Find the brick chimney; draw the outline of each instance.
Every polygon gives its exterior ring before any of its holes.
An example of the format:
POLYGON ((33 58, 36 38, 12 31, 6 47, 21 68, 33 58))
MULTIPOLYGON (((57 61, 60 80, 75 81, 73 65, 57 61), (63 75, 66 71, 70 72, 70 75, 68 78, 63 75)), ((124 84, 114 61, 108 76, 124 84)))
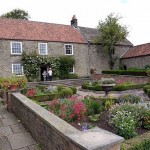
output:
POLYGON ((71 26, 75 26, 73 27, 77 28, 77 20, 75 15, 73 15, 71 22, 71 26))

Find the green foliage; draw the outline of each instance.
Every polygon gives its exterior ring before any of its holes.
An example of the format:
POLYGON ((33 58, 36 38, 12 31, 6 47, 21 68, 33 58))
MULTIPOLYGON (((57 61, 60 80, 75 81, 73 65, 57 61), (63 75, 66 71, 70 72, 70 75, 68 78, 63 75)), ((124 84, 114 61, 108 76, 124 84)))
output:
POLYGON ((88 97, 86 99, 85 97, 82 101, 85 105, 87 109, 87 115, 90 116, 88 115, 100 114, 103 108, 102 109, 102 105, 99 105, 101 104, 97 101, 95 101, 91 99, 88 97))
POLYGON ((92 114, 94 115, 89 115, 88 117, 91 122, 95 122, 99 120, 100 118, 100 114, 92 114))
POLYGON ((19 19, 28 20, 30 17, 28 13, 28 12, 25 11, 21 9, 15 9, 13 10, 2 15, 1 14, 1 18, 6 18, 19 19))
POLYGON ((145 110, 142 115, 143 115, 142 122, 143 127, 147 129, 150 129, 150 110, 145 110))
POLYGON ((104 106, 105 104, 105 109, 108 111, 114 103, 114 101, 109 95, 105 100, 104 106))
POLYGON ((60 59, 60 64, 59 68, 60 74, 59 78, 61 79, 70 78, 68 77, 72 74, 69 73, 69 69, 71 66, 72 68, 75 63, 75 59, 74 58, 70 56, 66 57, 67 56, 61 56, 60 59))
POLYGON ((62 90, 60 90, 58 94, 59 94, 59 97, 64 98, 65 97, 72 96, 73 95, 73 91, 68 87, 63 88, 62 90))
POLYGON ((83 117, 86 112, 86 108, 84 104, 79 100, 75 97, 69 97, 71 98, 58 99, 54 99, 49 106, 50 110, 50 112, 51 112, 63 119, 70 122, 75 120, 79 120, 83 117))
POLYGON ((146 94, 147 92, 147 90, 150 89, 150 85, 146 85, 143 87, 143 90, 146 94))
POLYGON ((136 136, 138 134, 135 132, 136 124, 136 120, 135 122, 134 117, 130 112, 126 111, 117 111, 115 115, 111 116, 110 123, 111 125, 112 123, 114 127, 117 132, 118 135, 122 136, 126 139, 132 138, 136 136))
POLYGON ((116 60, 117 59, 113 57, 112 51, 116 50, 115 49, 115 45, 120 42, 124 40, 127 36, 128 34, 127 27, 120 24, 119 21, 121 18, 122 17, 115 16, 111 13, 112 14, 108 15, 106 19, 104 20, 106 21, 100 21, 98 27, 97 27, 99 34, 99 35, 95 40, 96 43, 102 43, 103 49, 109 56, 110 60, 109 62, 110 64, 110 68, 112 69, 116 60))
MULTIPOLYGON (((69 68, 73 66, 75 62, 74 58, 72 57, 65 56, 59 57, 49 57, 51 56, 44 57, 40 55, 38 55, 35 51, 28 54, 24 52, 23 51, 22 59, 22 63, 24 68, 24 72, 28 80, 28 81, 32 81, 36 79, 38 79, 40 71, 40 66, 43 65, 51 66, 51 67, 53 71, 53 77, 55 78, 59 77, 58 78, 62 79, 67 78, 71 78, 71 75, 69 72, 69 68)), ((75 78, 75 73, 72 77, 74 76, 75 78)))
POLYGON ((147 92, 148 97, 150 97, 150 89, 148 89, 147 92))
POLYGON ((150 132, 147 132, 139 136, 137 136, 131 139, 127 140, 124 141, 121 145, 121 150, 150 150, 150 132))
POLYGON ((57 86, 57 88, 58 92, 62 90, 64 87, 64 86, 60 84, 60 85, 57 86))
POLYGON ((73 92, 73 94, 76 94, 77 90, 77 88, 73 87, 69 87, 73 92))
POLYGON ((141 102, 141 98, 138 96, 130 94, 124 94, 126 95, 122 95, 118 98, 117 102, 120 103, 128 103, 128 102, 132 104, 136 103, 136 104, 140 102, 141 102))
POLYGON ((113 91, 122 91, 134 89, 139 89, 144 87, 146 85, 144 84, 129 84, 123 83, 125 84, 117 84, 117 85, 113 87, 113 91))
POLYGON ((115 84, 115 82, 116 84, 115 79, 111 78, 102 78, 99 80, 100 84, 115 84))
POLYGON ((68 78, 71 79, 77 79, 78 77, 78 75, 74 73, 70 73, 68 78))
POLYGON ((0 77, 0 87, 2 90, 6 90, 7 91, 8 90, 21 89, 26 87, 27 85, 27 80, 25 76, 14 76, 10 77, 0 77))

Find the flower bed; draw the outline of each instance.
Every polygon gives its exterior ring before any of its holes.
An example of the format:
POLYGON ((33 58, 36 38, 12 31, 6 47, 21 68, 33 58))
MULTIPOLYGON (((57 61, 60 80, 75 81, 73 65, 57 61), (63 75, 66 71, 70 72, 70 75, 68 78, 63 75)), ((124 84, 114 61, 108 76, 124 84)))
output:
POLYGON ((139 97, 132 95, 126 95, 119 97, 119 99, 115 99, 111 96, 103 98, 85 97, 86 98, 77 97, 63 98, 55 99, 48 103, 44 106, 47 110, 53 113, 68 122, 72 125, 80 130, 86 130, 91 128, 95 126, 97 126, 104 129, 124 137, 125 139, 129 139, 141 134, 142 134, 150 130, 150 107, 149 105, 145 103, 141 103, 141 99, 139 97))

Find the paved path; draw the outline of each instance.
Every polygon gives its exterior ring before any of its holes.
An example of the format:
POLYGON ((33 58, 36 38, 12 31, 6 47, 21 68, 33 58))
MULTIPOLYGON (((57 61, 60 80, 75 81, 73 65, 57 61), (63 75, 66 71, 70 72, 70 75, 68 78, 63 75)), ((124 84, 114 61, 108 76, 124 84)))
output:
POLYGON ((13 113, 9 113, 6 109, 4 105, 2 105, 1 100, 0 98, 0 150, 39 150, 39 148, 35 141, 22 125, 20 122, 21 121, 17 119, 13 113))

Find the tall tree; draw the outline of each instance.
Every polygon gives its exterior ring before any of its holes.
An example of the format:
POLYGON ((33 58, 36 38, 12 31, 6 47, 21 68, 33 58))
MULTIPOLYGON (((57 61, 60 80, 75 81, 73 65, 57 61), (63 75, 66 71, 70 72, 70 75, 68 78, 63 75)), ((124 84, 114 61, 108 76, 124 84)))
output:
POLYGON ((97 29, 98 29, 99 35, 96 39, 96 43, 101 43, 102 45, 103 50, 107 53, 109 57, 109 61, 110 69, 113 69, 115 62, 117 58, 118 57, 114 57, 113 53, 115 50, 115 45, 122 41, 126 38, 128 34, 127 27, 120 24, 119 21, 122 18, 117 15, 116 17, 112 12, 110 15, 109 14, 105 20, 106 21, 100 21, 98 26, 97 29))
POLYGON ((25 11, 20 9, 15 9, 11 11, 1 15, 1 18, 8 18, 19 19, 28 20, 30 17, 28 13, 28 12, 25 11))

